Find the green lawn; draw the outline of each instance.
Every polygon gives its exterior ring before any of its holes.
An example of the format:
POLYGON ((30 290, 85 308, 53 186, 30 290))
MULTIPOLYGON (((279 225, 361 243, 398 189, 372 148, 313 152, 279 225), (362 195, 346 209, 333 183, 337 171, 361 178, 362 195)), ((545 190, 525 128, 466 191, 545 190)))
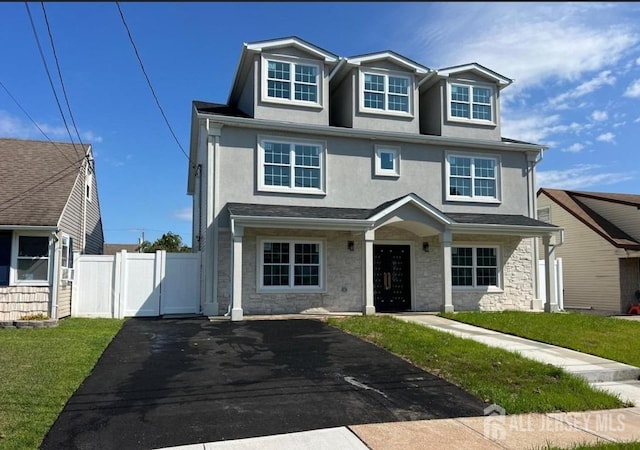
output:
POLYGON ((124 320, 104 319, 85 319, 70 318, 60 321, 58 327, 42 329, 0 329, 0 449, 37 449, 42 440, 70 397, 90 373, 101 355, 123 324, 124 320))
POLYGON ((640 337, 640 321, 625 320, 581 313, 558 313, 550 314, 516 311, 506 311, 502 312, 464 312, 439 314, 443 317, 526 338, 572 349, 640 367, 640 353, 636 346, 640 337))
POLYGON ((413 323, 404 322, 389 316, 358 316, 346 318, 328 318, 329 324, 374 343, 426 370, 461 387, 489 404, 495 403, 505 408, 508 414, 562 411, 580 411, 617 408, 628 406, 618 399, 602 391, 592 389, 587 382, 560 369, 524 358, 515 353, 492 347, 413 323))

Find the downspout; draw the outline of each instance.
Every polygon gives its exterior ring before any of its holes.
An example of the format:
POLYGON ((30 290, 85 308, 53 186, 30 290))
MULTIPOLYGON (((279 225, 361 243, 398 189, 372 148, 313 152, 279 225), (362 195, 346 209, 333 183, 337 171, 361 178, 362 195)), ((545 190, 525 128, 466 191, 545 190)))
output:
POLYGON ((86 227, 87 205, 87 191, 88 165, 88 155, 85 155, 85 159, 83 160, 84 170, 84 187, 82 195, 83 195, 83 211, 82 224, 81 243, 82 253, 85 254, 86 252, 86 227))
MULTIPOLYGON (((527 170, 527 187, 528 193, 527 197, 529 217, 537 219, 537 202, 535 188, 535 168, 538 163, 542 161, 544 152, 544 148, 541 148, 539 154, 532 159, 531 160, 528 153, 526 156, 528 169, 527 170)), ((532 265, 534 281, 534 300, 537 300, 541 298, 539 279, 539 265, 538 240, 534 237, 534 244, 532 250, 532 265)))
POLYGON ((58 230, 51 233, 51 237, 52 243, 50 247, 52 251, 52 255, 51 262, 52 260, 51 281, 51 302, 49 316, 50 319, 57 319, 57 302, 59 283, 58 276, 59 272, 58 268, 59 264, 58 258, 59 252, 59 241, 58 234, 59 230, 58 230))

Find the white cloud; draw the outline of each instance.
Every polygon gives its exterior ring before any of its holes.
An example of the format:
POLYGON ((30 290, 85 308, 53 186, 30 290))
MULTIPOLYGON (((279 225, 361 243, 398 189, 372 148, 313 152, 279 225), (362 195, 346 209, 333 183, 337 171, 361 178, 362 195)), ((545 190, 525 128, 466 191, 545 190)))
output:
POLYGON ((557 96, 549 100, 549 105, 555 108, 568 109, 567 105, 564 104, 567 100, 580 98, 591 93, 605 85, 613 85, 617 81, 615 77, 611 75, 611 71, 607 70, 600 73, 595 77, 587 81, 582 83, 576 87, 557 96))
POLYGON ((582 164, 569 169, 561 170, 537 171, 537 183, 538 187, 565 189, 582 189, 594 186, 615 184, 633 179, 633 173, 613 172, 598 172, 603 166, 597 165, 582 164))
POLYGON ((598 110, 594 110, 591 115, 591 119, 595 121, 603 121, 607 120, 608 116, 607 112, 605 111, 598 110))
POLYGON ((640 96, 640 79, 636 79, 628 86, 624 94, 622 94, 626 97, 635 98, 639 98, 640 96))
POLYGON ((613 133, 609 132, 599 135, 596 139, 598 141, 603 142, 607 142, 611 143, 614 142, 615 136, 613 133))
POLYGON ((637 66, 638 64, 640 67, 640 57, 638 57, 635 62, 637 66))
MULTIPOLYGON (((69 134, 64 126, 53 125, 45 123, 37 123, 37 125, 31 122, 12 115, 6 111, 0 110, 0 136, 22 139, 50 140, 68 142, 70 141, 69 134)), ((91 131, 82 131, 81 136, 85 143, 101 143, 103 139, 91 131)), ((73 141, 77 143, 77 136, 72 131, 73 141)))
POLYGON ((180 220, 187 221, 191 221, 192 219, 192 208, 190 207, 186 207, 174 211, 173 213, 173 217, 180 220))
POLYGON ((584 149, 586 147, 582 144, 578 143, 575 143, 573 144, 567 148, 562 150, 564 152, 577 153, 584 149))

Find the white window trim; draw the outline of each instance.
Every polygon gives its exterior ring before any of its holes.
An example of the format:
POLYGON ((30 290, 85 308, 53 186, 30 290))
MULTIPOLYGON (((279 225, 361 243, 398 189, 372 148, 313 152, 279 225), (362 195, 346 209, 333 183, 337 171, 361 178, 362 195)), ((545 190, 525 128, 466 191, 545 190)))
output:
POLYGON ((376 176, 391 177, 398 178, 400 175, 400 168, 401 154, 399 146, 394 146, 380 145, 376 144, 374 147, 375 173, 376 176), (381 153, 393 153, 394 169, 383 169, 381 166, 381 153))
POLYGON ((414 91, 415 81, 413 75, 408 73, 389 71, 364 67, 359 70, 359 112, 363 113, 389 116, 406 117, 414 117, 414 91), (384 76, 385 80, 384 96, 385 102, 385 109, 369 108, 365 107, 364 98, 365 74, 370 74, 384 76), (389 76, 408 79, 408 112, 391 110, 388 109, 388 82, 389 76))
POLYGON ((74 277, 74 268, 70 268, 68 264, 69 260, 73 258, 73 248, 71 248, 73 241, 68 234, 61 234, 60 259, 60 276, 61 284, 65 285, 69 285, 73 281, 74 277), (63 265, 64 252, 65 244, 67 248, 67 266, 63 265))
MULTIPOLYGON (((489 154, 484 154, 457 152, 445 152, 445 174, 444 178, 445 190, 445 200, 453 202, 463 202, 488 203, 497 204, 502 202, 502 190, 501 186, 502 180, 502 170, 501 159, 499 155, 489 154), (476 159, 491 159, 495 161, 496 175, 496 197, 474 196, 475 187, 473 182, 471 188, 471 196, 450 195, 450 163, 449 161, 451 157, 456 157, 476 159)), ((471 175, 473 181, 475 176, 472 162, 472 168, 471 175)))
POLYGON ((324 239, 298 237, 294 238, 282 236, 272 236, 268 237, 259 237, 257 240, 256 254, 257 258, 257 269, 256 273, 257 281, 256 291, 259 293, 322 293, 326 292, 326 283, 325 279, 326 267, 326 260, 325 256, 326 240, 324 239), (280 243, 288 243, 290 246, 290 277, 289 286, 264 286, 263 281, 264 269, 264 255, 263 248, 265 242, 280 243), (319 286, 297 286, 293 285, 294 279, 294 273, 293 268, 295 264, 295 255, 294 244, 319 244, 319 286))
POLYGON ((280 55, 266 54, 261 54, 261 101, 267 103, 273 103, 302 106, 309 108, 323 108, 323 98, 324 68, 322 64, 314 60, 290 57, 280 55), (277 98, 268 96, 268 61, 290 64, 290 76, 292 77, 289 81, 291 85, 290 93, 291 99, 277 98), (317 102, 298 100, 295 99, 295 64, 309 66, 313 66, 317 68, 317 102))
MULTIPOLYGON (((452 290, 459 291, 479 291, 491 293, 504 293, 502 271, 503 266, 501 246, 497 244, 481 244, 465 242, 453 242, 451 246, 452 248, 472 248, 473 261, 473 286, 459 286, 453 285, 453 279, 452 282, 452 290), (497 271, 496 275, 497 279, 497 285, 493 286, 476 286, 476 270, 477 266, 476 261, 476 248, 491 248, 496 249, 496 253, 497 271)), ((452 262, 450 270, 454 267, 452 262)))
POLYGON ((52 249, 51 237, 48 233, 24 232, 17 231, 13 233, 13 236, 11 261, 10 276, 10 286, 49 286, 51 277, 52 249), (30 237, 44 237, 48 239, 47 270, 47 280, 19 280, 17 272, 18 270, 18 259, 19 239, 21 236, 30 237))
MULTIPOLYGON (((291 138, 286 138, 273 136, 259 135, 257 145, 257 175, 258 179, 257 181, 258 191, 267 192, 273 192, 297 194, 322 195, 326 195, 326 141, 291 138), (320 188, 313 188, 277 186, 266 185, 264 182, 264 141, 293 145, 297 144, 308 145, 314 145, 320 147, 319 159, 320 159, 320 188)), ((293 147, 291 147, 292 158, 290 160, 291 173, 290 177, 292 186, 295 182, 295 174, 293 169, 295 168, 295 161, 293 147)))
POLYGON ((447 115, 448 120, 454 122, 472 123, 482 125, 489 125, 493 126, 497 125, 497 98, 496 89, 494 85, 467 80, 454 79, 456 80, 447 80, 447 91, 446 95, 447 115), (491 92, 490 98, 491 104, 491 120, 474 119, 472 110, 473 106, 473 87, 489 88, 491 92), (453 85, 461 86, 469 88, 469 110, 470 117, 468 118, 452 116, 451 109, 451 102, 452 104, 451 94, 453 85))

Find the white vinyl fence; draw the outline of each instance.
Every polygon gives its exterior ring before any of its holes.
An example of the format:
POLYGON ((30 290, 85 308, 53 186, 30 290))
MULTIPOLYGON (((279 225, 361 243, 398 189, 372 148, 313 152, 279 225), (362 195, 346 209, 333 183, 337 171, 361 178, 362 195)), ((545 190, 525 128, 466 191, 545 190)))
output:
POLYGON ((153 253, 129 253, 123 250, 115 255, 82 255, 74 261, 75 267, 72 302, 72 317, 99 317, 112 318, 156 316, 171 314, 196 314, 200 312, 200 282, 199 278, 201 253, 168 253, 164 251, 153 253))
MULTIPOLYGON (((564 290, 563 283, 563 273, 562 258, 556 258, 555 261, 556 296, 559 310, 564 310, 563 292, 564 290)), ((545 260, 539 260, 539 267, 538 276, 540 292, 539 294, 542 301, 543 308, 546 303, 546 290, 545 267, 545 260)))

